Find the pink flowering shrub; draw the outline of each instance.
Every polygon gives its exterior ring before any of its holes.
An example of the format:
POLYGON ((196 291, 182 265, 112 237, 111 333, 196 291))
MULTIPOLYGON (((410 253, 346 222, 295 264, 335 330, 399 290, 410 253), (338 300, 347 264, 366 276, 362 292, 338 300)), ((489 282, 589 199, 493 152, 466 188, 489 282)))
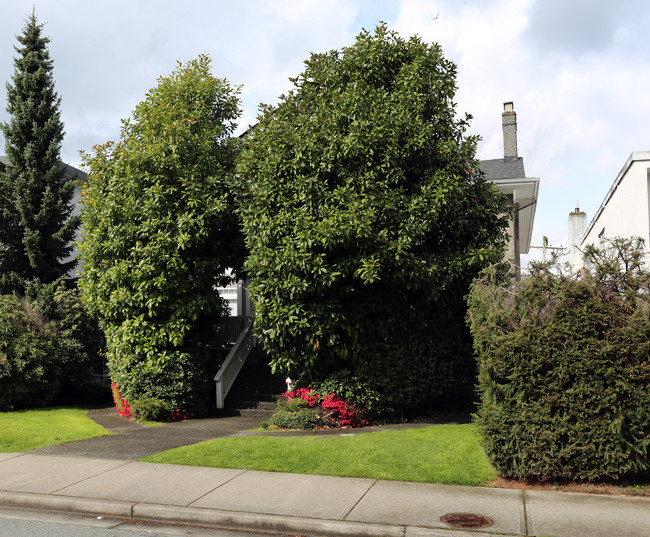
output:
POLYGON ((319 394, 313 391, 308 387, 302 387, 296 389, 292 391, 285 392, 283 395, 287 402, 289 402, 293 399, 297 398, 301 399, 305 401, 307 407, 312 408, 316 406, 319 402, 320 397, 319 394))
POLYGON ((321 405, 324 410, 329 413, 332 418, 342 426, 350 426, 355 427, 369 424, 369 421, 361 419, 361 413, 357 411, 353 405, 346 401, 337 397, 335 393, 332 393, 322 399, 321 405))
POLYGON ((302 387, 289 392, 285 392, 283 396, 288 403, 294 399, 302 399, 307 407, 315 409, 319 412, 320 416, 329 426, 336 427, 357 427, 369 424, 369 421, 363 418, 363 413, 348 402, 340 398, 334 393, 321 397, 319 394, 308 387, 302 387))
POLYGON ((183 420, 188 419, 188 416, 182 412, 180 408, 175 409, 177 410, 172 410, 170 413, 170 417, 171 421, 183 420))
POLYGON ((113 382, 111 385, 111 388, 116 408, 117 414, 124 417, 128 418, 132 418, 130 406, 127 400, 121 394, 117 383, 113 382))

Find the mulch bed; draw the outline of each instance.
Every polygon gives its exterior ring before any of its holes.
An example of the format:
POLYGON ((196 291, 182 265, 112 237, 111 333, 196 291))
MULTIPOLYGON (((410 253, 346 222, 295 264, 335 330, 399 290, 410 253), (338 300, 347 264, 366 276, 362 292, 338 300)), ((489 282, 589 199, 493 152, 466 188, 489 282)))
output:
POLYGON ((516 480, 497 478, 486 485, 497 488, 529 490, 554 491, 610 495, 650 497, 650 483, 646 482, 618 484, 610 482, 586 482, 564 481, 547 482, 516 480))

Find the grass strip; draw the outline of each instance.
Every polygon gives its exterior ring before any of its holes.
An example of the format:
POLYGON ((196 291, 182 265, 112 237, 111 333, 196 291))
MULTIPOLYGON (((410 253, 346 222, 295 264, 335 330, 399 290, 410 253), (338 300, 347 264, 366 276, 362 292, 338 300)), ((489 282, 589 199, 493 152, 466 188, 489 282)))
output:
POLYGON ((494 479, 496 475, 479 443, 473 424, 457 425, 438 425, 421 428, 336 436, 283 437, 257 436, 217 439, 174 449, 142 459, 146 462, 150 462, 310 474, 463 485, 478 485, 494 479))
POLYGON ((110 434, 102 427, 87 417, 87 408, 79 407, 51 407, 47 408, 4 412, 0 412, 0 452, 9 453, 22 451, 110 434))

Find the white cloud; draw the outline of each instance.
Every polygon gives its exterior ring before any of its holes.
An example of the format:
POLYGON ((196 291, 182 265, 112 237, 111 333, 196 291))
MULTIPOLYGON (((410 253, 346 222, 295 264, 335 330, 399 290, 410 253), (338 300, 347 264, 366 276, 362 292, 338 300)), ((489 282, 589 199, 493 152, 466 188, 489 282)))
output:
MULTIPOLYGON (((78 164, 77 151, 118 137, 120 124, 159 76, 169 74, 178 60, 188 60, 203 52, 212 55, 214 74, 243 86, 244 113, 239 124, 254 123, 259 102, 273 103, 292 86, 287 79, 300 73, 311 52, 321 52, 350 45, 363 26, 370 31, 381 19, 405 37, 418 33, 425 41, 441 43, 445 56, 458 64, 457 111, 474 115, 469 133, 482 135, 479 158, 496 158, 502 155, 501 115, 503 102, 513 100, 518 114, 519 152, 524 157, 527 174, 542 178, 533 242, 540 243, 543 235, 559 241, 566 236, 566 218, 577 202, 592 216, 630 152, 650 149, 650 135, 646 118, 650 105, 650 41, 646 37, 650 8, 644 0, 606 0, 595 7, 586 1, 544 0, 330 0, 275 0, 227 4, 200 0, 115 0, 111 2, 61 0, 37 5, 37 14, 50 38, 57 90, 63 98, 62 111, 67 133, 63 148, 64 159, 78 164)), ((10 79, 15 38, 33 5, 32 0, 7 1, 0 24, 0 82, 10 79)), ((0 121, 7 118, 0 104, 0 121)))

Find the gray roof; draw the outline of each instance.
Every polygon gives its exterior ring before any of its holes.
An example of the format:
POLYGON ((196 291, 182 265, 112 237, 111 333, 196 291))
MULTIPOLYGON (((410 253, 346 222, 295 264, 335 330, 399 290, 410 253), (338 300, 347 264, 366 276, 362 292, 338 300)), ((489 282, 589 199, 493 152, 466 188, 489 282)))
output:
MULTIPOLYGON (((60 167, 65 170, 66 174, 71 177, 75 177, 81 181, 87 181, 87 174, 83 171, 75 167, 60 161, 60 167)), ((4 155, 0 155, 0 163, 7 165, 11 164, 8 158, 4 155)))
POLYGON ((65 163, 61 162, 60 164, 62 168, 64 168, 68 176, 75 177, 81 181, 87 181, 87 173, 75 167, 65 163))
POLYGON ((526 176, 522 157, 517 157, 515 158, 505 158, 485 160, 480 160, 480 169, 485 173, 486 179, 492 181, 500 179, 510 179, 525 178, 526 176))

